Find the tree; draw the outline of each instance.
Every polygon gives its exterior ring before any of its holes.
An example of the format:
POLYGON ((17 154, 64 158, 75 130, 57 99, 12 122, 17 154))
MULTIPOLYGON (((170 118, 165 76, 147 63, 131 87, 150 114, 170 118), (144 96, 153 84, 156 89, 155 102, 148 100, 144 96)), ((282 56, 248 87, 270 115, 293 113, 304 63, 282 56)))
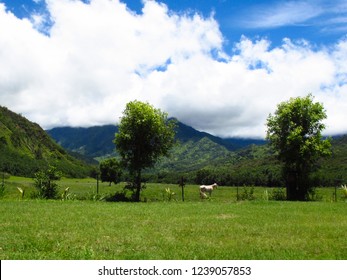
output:
POLYGON ((61 172, 57 170, 57 168, 53 166, 49 166, 47 170, 43 171, 39 171, 35 173, 34 182, 35 187, 38 189, 39 193, 39 197, 47 199, 53 199, 57 198, 58 192, 58 186, 56 182, 54 181, 60 180, 62 174, 61 172))
POLYGON ((119 183, 122 173, 122 168, 120 163, 114 158, 110 158, 100 163, 100 178, 102 182, 107 182, 111 185, 112 181, 115 184, 119 183))
POLYGON ((322 122, 327 116, 322 104, 313 102, 313 96, 310 94, 305 97, 291 98, 289 101, 280 103, 274 115, 270 114, 267 120, 267 138, 274 149, 278 154, 279 160, 283 162, 283 167, 282 172, 287 191, 287 200, 308 200, 309 194, 314 188, 310 183, 310 175, 317 166, 316 164, 319 158, 323 156, 327 156, 331 154, 331 149, 330 139, 323 140, 321 133, 325 126, 322 122))
POLYGON ((125 166, 133 177, 133 185, 135 190, 134 197, 134 201, 140 201, 141 181, 141 173, 143 169, 153 167, 160 157, 169 155, 169 150, 174 146, 175 126, 176 120, 168 120, 167 113, 155 108, 149 104, 135 100, 127 104, 120 121, 118 133, 116 133, 114 142, 125 166))

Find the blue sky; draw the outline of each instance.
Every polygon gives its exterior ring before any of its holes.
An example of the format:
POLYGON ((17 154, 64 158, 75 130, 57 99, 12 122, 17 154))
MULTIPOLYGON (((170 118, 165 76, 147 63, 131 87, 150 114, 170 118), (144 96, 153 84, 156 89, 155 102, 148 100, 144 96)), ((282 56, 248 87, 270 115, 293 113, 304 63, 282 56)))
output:
MULTIPOLYGON (((318 45, 333 43, 347 33, 347 1, 343 0, 310 0, 304 1, 260 0, 163 0, 158 2, 165 3, 169 9, 177 13, 198 13, 205 17, 213 16, 218 22, 221 31, 226 40, 225 47, 232 46, 233 42, 238 40, 243 35, 252 38, 258 38, 263 37, 268 38, 274 45, 282 43, 283 38, 287 37, 294 40, 304 39, 318 45)), ((21 18, 25 17, 30 18, 32 13, 43 13, 46 9, 45 1, 41 0, 0 0, 1 2, 6 4, 8 10, 12 12, 17 16, 21 18)), ((142 14, 143 1, 139 0, 122 0, 129 8, 137 13, 142 14)), ((88 4, 88 0, 83 0, 88 4)))
POLYGON ((57 0, 14 1, 0 0, 0 95, 0 104, 10 108, 47 128, 64 125, 79 126, 99 125, 117 122, 127 102, 136 99, 147 101, 195 128, 225 137, 264 137, 266 129, 264 125, 268 114, 273 112, 279 102, 312 93, 317 101, 323 103, 328 115, 326 134, 346 133, 345 110, 347 103, 347 68, 344 62, 347 58, 347 0, 268 1, 234 0, 165 0, 161 1, 113 0, 93 0, 89 1, 57 0))

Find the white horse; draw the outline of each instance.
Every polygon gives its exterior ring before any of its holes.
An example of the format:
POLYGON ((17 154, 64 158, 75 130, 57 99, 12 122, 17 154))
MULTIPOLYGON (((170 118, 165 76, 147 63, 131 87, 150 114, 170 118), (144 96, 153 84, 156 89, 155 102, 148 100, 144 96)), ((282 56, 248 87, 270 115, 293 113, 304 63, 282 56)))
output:
POLYGON ((202 185, 199 187, 200 193, 200 197, 203 198, 207 198, 207 194, 205 193, 208 193, 210 197, 212 192, 216 187, 217 189, 218 185, 219 184, 215 183, 211 185, 202 185))

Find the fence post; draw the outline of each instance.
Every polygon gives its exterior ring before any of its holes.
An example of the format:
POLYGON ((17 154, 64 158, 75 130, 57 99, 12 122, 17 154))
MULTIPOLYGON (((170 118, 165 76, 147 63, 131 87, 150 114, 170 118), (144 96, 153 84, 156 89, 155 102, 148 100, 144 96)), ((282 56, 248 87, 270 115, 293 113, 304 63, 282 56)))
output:
POLYGON ((97 196, 99 193, 99 174, 96 175, 97 182, 97 186, 96 190, 97 196))
POLYGON ((184 185, 184 180, 183 175, 180 180, 179 186, 181 187, 182 191, 182 201, 184 201, 184 189, 185 183, 184 185))
POLYGON ((334 196, 334 201, 337 202, 337 188, 338 188, 337 186, 342 184, 342 182, 343 180, 339 178, 340 179, 335 179, 335 183, 334 196))

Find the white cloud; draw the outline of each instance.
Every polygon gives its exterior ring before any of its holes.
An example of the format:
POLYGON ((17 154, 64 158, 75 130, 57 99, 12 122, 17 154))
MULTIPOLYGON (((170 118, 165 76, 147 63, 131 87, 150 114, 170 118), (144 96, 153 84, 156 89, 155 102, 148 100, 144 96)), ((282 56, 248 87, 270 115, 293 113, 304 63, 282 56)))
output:
POLYGON ((327 133, 347 132, 347 125, 344 120, 344 109, 347 104, 347 67, 345 63, 347 56, 347 40, 342 40, 330 48, 314 48, 304 41, 296 42, 286 39, 280 47, 272 48, 268 40, 253 41, 243 36, 231 54, 223 52, 223 38, 217 22, 212 18, 202 18, 197 15, 179 15, 169 11, 167 7, 154 1, 145 1, 142 14, 137 14, 127 9, 125 5, 116 0, 95 0, 88 4, 78 1, 65 0, 57 1, 48 0, 47 5, 53 23, 48 36, 39 32, 32 21, 17 18, 0 4, 0 103, 38 123, 46 128, 63 125, 84 126, 117 122, 127 102, 135 99, 147 101, 160 108, 184 122, 199 129, 224 136, 264 136, 266 119, 269 113, 274 112, 278 103, 298 95, 303 96, 310 92, 328 109, 327 133))
POLYGON ((232 20, 233 24, 243 28, 256 29, 272 29, 291 26, 314 27, 322 33, 337 34, 341 34, 345 33, 346 29, 347 5, 345 0, 338 0, 334 1, 326 0, 281 0, 252 6, 246 10, 241 12, 239 17, 237 17, 232 20))
POLYGON ((311 19, 321 15, 325 10, 316 3, 312 3, 305 1, 281 1, 276 4, 272 4, 268 6, 259 6, 251 11, 251 14, 243 24, 250 28, 274 28, 282 26, 302 24, 311 19))

